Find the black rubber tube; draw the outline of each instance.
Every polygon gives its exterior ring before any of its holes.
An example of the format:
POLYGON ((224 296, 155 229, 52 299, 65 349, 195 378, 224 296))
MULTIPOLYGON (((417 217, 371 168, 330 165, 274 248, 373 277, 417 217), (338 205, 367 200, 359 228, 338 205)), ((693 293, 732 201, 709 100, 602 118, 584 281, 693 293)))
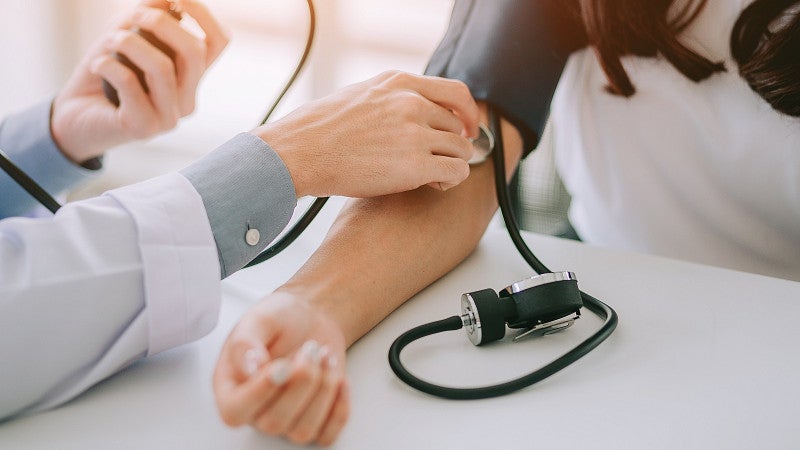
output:
MULTIPOLYGON (((263 251, 255 258, 243 267, 246 268, 265 262, 283 251, 299 237, 316 217, 328 200, 328 197, 321 197, 316 199, 309 208, 292 228, 284 234, 284 236, 274 244, 263 251)), ((304 67, 312 46, 315 35, 316 23, 316 14, 312 0, 307 0, 309 16, 309 25, 307 38, 303 53, 296 66, 294 71, 285 85, 269 109, 260 123, 260 125, 266 124, 277 107, 304 67)))
POLYGON ((317 198, 309 208, 293 227, 279 240, 274 244, 260 253, 257 257, 244 266, 246 268, 259 264, 270 259, 280 253, 295 241, 305 230, 315 218, 327 201, 328 197, 317 198))
POLYGON ((0 151, 0 167, 21 187, 52 213, 56 213, 61 206, 43 187, 36 182, 8 158, 6 154, 0 151))

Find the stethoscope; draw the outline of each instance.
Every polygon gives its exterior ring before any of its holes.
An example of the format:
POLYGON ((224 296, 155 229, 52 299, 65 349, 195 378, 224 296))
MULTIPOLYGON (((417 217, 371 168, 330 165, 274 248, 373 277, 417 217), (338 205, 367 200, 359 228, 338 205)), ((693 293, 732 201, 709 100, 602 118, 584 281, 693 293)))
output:
MULTIPOLYGON (((472 142, 477 152, 470 164, 480 164, 491 155, 494 165, 495 187, 498 203, 509 235, 517 249, 537 275, 511 284, 498 292, 488 289, 466 293, 461 296, 460 314, 413 328, 396 339, 389 350, 389 364, 396 375, 411 387, 434 396, 451 399, 477 399, 494 397, 511 393, 540 381, 568 366, 595 348, 613 332, 618 322, 617 314, 610 306, 579 290, 575 274, 571 272, 553 272, 540 262, 524 242, 512 210, 508 187, 505 180, 505 166, 503 141, 499 116, 489 107, 489 125, 480 127, 481 136, 472 142), (481 346, 504 338, 507 327, 520 330, 514 341, 529 336, 542 336, 565 330, 578 319, 584 306, 605 320, 600 329, 568 352, 542 367, 528 374, 500 384, 473 388, 456 388, 437 385, 418 378, 407 370, 401 361, 400 353, 411 342, 436 333, 464 328, 471 343, 481 346)), ((250 267, 270 259, 288 247, 308 227, 329 198, 318 198, 286 234, 245 266, 250 267)), ((51 212, 56 213, 61 205, 51 195, 0 151, 0 167, 20 186, 51 212)), ((266 123, 304 66, 313 42, 316 18, 312 0, 307 0, 310 20, 308 36, 303 53, 292 75, 260 123, 266 123)), ((106 96, 113 102, 109 89, 105 88, 106 96)))

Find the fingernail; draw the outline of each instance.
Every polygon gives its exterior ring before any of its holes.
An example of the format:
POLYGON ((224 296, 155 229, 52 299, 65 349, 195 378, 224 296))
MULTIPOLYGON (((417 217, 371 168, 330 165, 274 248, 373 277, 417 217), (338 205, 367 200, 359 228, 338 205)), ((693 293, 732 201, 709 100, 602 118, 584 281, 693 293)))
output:
POLYGON ((276 386, 280 386, 284 384, 288 379, 290 371, 290 365, 286 360, 282 359, 276 359, 269 370, 269 377, 272 384, 276 386))
POLYGON ((245 353, 243 359, 243 371, 247 376, 251 376, 267 361, 267 355, 265 350, 260 348, 250 348, 245 353))
POLYGON ((330 350, 328 346, 327 345, 323 345, 320 349, 318 353, 317 363, 325 364, 330 354, 330 350))
POLYGON ((316 364, 320 363, 321 356, 320 352, 321 348, 318 342, 314 340, 310 340, 304 343, 300 351, 300 356, 316 364))
POLYGON ((324 362, 327 368, 334 369, 338 366, 338 359, 335 355, 331 354, 329 355, 328 355, 324 362))

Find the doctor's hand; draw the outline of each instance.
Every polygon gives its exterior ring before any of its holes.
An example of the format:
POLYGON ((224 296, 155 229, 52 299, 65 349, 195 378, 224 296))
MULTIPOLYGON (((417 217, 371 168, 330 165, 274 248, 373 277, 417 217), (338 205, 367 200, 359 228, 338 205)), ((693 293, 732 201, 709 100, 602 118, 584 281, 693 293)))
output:
POLYGON ((344 365, 346 345, 339 327, 332 319, 302 301, 276 292, 254 305, 236 326, 225 342, 213 376, 213 387, 218 408, 224 422, 230 426, 249 425, 266 434, 285 437, 295 443, 329 445, 335 440, 348 419, 350 403, 344 365))
POLYGON ((289 169, 298 195, 370 197, 411 190, 426 184, 444 191, 457 185, 469 175, 468 161, 474 152, 469 138, 478 135, 479 110, 466 85, 458 81, 393 71, 383 74, 301 107, 280 120, 258 128, 252 132, 273 147, 289 169))
POLYGON ((201 76, 227 45, 228 37, 206 6, 193 0, 178 0, 173 3, 178 11, 193 18, 199 25, 204 35, 198 36, 184 28, 181 23, 168 13, 170 3, 165 0, 145 0, 123 18, 93 46, 74 71, 63 90, 54 99, 51 114, 51 129, 54 139, 64 154, 77 164, 101 155, 109 148, 132 140, 150 137, 174 127, 180 118, 194 111, 196 90, 201 76), (137 27, 150 33, 175 52, 174 61, 154 45, 134 31, 137 27), (123 55, 143 71, 147 89, 143 87, 134 71, 114 57, 113 53, 123 55), (120 104, 117 108, 105 97, 102 87, 103 78, 117 90, 120 104))

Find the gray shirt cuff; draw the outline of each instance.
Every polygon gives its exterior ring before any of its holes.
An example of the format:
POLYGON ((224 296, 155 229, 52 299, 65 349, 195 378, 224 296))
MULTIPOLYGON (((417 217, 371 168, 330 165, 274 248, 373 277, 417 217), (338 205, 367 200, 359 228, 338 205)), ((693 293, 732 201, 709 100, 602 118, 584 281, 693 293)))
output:
POLYGON ((296 203, 296 193, 289 171, 279 156, 267 143, 251 133, 241 133, 196 162, 181 171, 199 193, 202 198, 218 250, 222 278, 231 275, 253 259, 285 228, 292 216, 296 203))
MULTIPOLYGON (((50 117, 51 101, 47 101, 5 119, 0 126, 0 148, 8 155, 11 160, 47 191, 54 196, 89 178, 98 172, 77 165, 64 156, 54 141, 50 132, 50 117)), ((36 201, 4 172, 0 170, 0 190, 3 194, 0 198, 0 217, 24 215, 37 205, 36 201)))

